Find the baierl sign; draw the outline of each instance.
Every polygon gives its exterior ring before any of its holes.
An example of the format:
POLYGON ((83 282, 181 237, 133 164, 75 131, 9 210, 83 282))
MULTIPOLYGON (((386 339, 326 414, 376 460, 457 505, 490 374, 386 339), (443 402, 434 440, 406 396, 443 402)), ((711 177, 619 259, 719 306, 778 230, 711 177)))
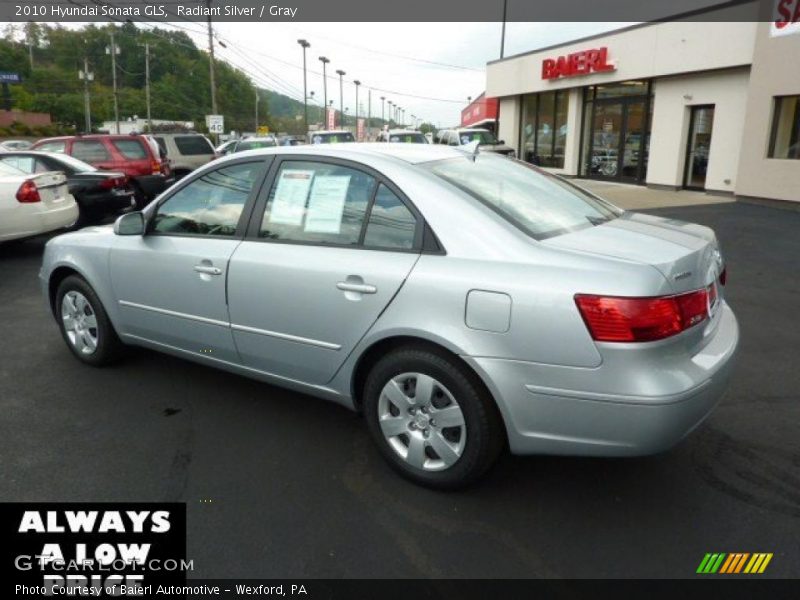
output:
POLYGON ((800 33, 800 0, 775 0, 773 14, 773 18, 770 29, 770 33, 773 37, 800 33))

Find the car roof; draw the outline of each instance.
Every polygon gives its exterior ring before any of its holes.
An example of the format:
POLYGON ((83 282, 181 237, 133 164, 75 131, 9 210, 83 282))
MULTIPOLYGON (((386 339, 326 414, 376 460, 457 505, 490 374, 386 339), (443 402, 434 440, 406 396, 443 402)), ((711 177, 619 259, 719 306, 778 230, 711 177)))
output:
POLYGON ((248 141, 274 141, 276 136, 270 135, 265 136, 254 136, 243 138, 237 141, 243 142, 248 141))
POLYGON ((315 131, 309 132, 310 135, 329 134, 351 134, 352 136, 352 132, 345 130, 317 130, 319 131, 315 131))
POLYGON ((417 164, 450 158, 465 157, 465 151, 456 147, 428 144, 397 144, 375 143, 349 143, 343 144, 306 145, 289 147, 283 146, 251 150, 220 159, 224 161, 240 158, 245 155, 276 154, 338 156, 355 160, 367 160, 373 157, 390 157, 411 164, 417 164))
POLYGON ((404 129, 390 129, 389 131, 388 129, 388 134, 392 135, 393 134, 397 135, 398 134, 421 134, 421 132, 416 130, 404 129))

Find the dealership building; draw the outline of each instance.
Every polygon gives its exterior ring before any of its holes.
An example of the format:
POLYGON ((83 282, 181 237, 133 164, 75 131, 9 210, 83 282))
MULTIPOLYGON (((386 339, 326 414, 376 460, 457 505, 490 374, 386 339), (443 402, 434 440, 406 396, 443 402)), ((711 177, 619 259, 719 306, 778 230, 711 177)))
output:
POLYGON ((494 61, 487 66, 487 97, 499 99, 499 137, 514 148, 520 158, 560 174, 671 189, 696 189, 743 198, 800 202, 800 23, 782 23, 754 12, 752 21, 670 21, 642 24, 494 61))

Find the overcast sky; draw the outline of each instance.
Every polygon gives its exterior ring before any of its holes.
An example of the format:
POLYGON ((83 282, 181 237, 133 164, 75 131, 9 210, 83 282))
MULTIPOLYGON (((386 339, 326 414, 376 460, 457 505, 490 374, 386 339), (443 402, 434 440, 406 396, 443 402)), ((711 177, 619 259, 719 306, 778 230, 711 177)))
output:
MULTIPOLYGON (((414 115, 444 126, 457 124, 468 96, 477 97, 485 88, 485 63, 499 57, 501 24, 495 23, 215 23, 216 37, 228 47, 216 45, 217 55, 245 71, 259 84, 291 95, 301 101, 303 84, 302 49, 296 40, 305 39, 312 45, 307 51, 309 92, 313 90, 321 107, 323 93, 321 56, 328 56, 328 100, 335 99, 335 107, 339 107, 339 89, 337 69, 345 70, 344 105, 352 116, 355 108, 355 87, 351 80, 360 79, 359 104, 367 111, 367 88, 372 87, 372 115, 380 115, 382 95, 404 108, 407 116, 414 115)), ((508 23, 506 30, 506 56, 620 27, 628 23, 508 23)), ((208 43, 202 34, 202 24, 182 22, 175 25, 199 32, 190 34, 201 48, 208 43)))
MULTIPOLYGON (((485 88, 485 64, 500 57, 501 23, 240 23, 218 22, 214 25, 217 56, 246 72, 257 85, 278 91, 302 101, 303 91, 302 49, 296 40, 305 39, 312 45, 307 49, 308 91, 314 91, 315 100, 311 105, 321 106, 323 101, 322 65, 318 58, 325 55, 331 62, 327 65, 328 97, 339 109, 339 83, 336 69, 344 69, 344 104, 351 116, 355 110, 355 79, 362 82, 359 94, 360 114, 367 114, 368 88, 372 88, 372 114, 379 117, 381 110, 380 95, 391 101, 404 108, 407 117, 413 115, 441 126, 457 125, 468 97, 477 97, 485 88)), ((508 23, 506 29, 505 56, 511 55, 626 26, 631 23, 574 22, 553 23, 508 23)), ((184 31, 202 48, 208 48, 206 23, 181 21, 173 23, 159 23, 159 27, 184 31)), ((151 21, 137 24, 148 29, 156 25, 151 21)), ((81 27, 81 23, 67 23, 67 27, 81 27)))

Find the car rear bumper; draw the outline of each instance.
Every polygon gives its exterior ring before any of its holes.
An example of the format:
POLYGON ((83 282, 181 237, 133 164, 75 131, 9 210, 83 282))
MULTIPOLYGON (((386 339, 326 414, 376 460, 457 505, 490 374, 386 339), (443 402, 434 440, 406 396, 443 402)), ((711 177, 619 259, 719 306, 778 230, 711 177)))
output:
POLYGON ((87 194, 77 198, 79 203, 82 207, 98 213, 112 213, 135 207, 135 195, 132 189, 123 193, 87 194))
POLYGON ((77 221, 79 214, 79 209, 73 198, 69 197, 54 207, 41 203, 29 204, 20 210, 10 211, 4 223, 0 224, 0 241, 6 241, 31 237, 70 227, 77 221))
POLYGON ((475 369, 493 392, 505 420, 511 451, 516 454, 555 454, 601 456, 632 456, 652 454, 669 449, 685 437, 706 418, 723 396, 731 376, 739 338, 738 325, 731 309, 723 302, 713 334, 707 344, 693 356, 678 357, 665 354, 661 362, 639 361, 633 354, 620 361, 612 359, 593 369, 563 367, 500 359, 464 357, 475 369), (575 384, 568 388, 563 382, 572 380, 575 384))

